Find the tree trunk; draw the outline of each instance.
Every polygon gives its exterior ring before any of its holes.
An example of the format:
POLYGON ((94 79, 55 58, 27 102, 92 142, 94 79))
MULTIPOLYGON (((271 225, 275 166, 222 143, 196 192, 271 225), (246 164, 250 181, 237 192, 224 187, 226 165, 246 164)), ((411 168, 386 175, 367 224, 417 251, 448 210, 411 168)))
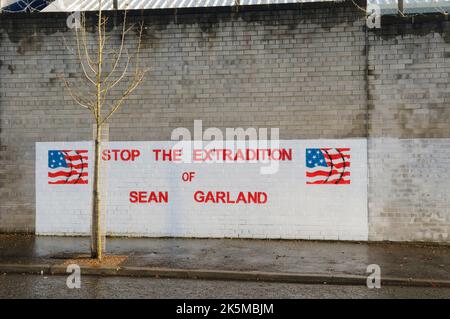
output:
POLYGON ((404 11, 404 1, 402 0, 398 0, 398 13, 399 15, 403 15, 404 11))
POLYGON ((91 257, 100 260, 102 259, 102 247, 103 249, 102 240, 101 210, 100 207, 101 202, 100 189, 100 156, 101 138, 102 140, 101 132, 102 126, 98 124, 96 126, 96 135, 94 147, 94 154, 93 193, 92 218, 92 230, 91 257))
POLYGON ((101 260, 102 258, 102 246, 101 211, 100 207, 101 203, 100 188, 100 151, 102 136, 101 134, 102 124, 101 116, 102 112, 102 103, 101 99, 102 87, 102 79, 103 47, 102 36, 103 38, 102 30, 104 21, 102 19, 102 0, 98 0, 99 4, 98 19, 97 28, 98 26, 98 53, 96 87, 96 130, 94 164, 93 198, 92 214, 92 257, 101 260))

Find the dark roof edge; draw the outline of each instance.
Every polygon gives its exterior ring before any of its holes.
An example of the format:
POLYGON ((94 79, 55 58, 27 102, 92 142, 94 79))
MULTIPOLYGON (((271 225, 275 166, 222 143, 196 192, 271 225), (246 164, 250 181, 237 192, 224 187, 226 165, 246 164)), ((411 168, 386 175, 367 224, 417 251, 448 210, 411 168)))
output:
POLYGON ((381 28, 385 25, 394 25, 398 24, 402 25, 407 24, 417 24, 433 22, 433 23, 437 23, 446 21, 450 21, 449 15, 446 15, 442 13, 423 13, 421 14, 412 14, 403 16, 395 14, 387 14, 381 16, 381 28))

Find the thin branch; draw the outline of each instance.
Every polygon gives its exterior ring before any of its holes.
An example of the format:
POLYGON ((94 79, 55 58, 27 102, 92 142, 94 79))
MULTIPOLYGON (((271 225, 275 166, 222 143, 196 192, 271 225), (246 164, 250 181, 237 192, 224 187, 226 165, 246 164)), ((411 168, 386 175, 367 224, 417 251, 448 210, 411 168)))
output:
MULTIPOLYGON (((139 57, 142 39, 143 29, 143 24, 141 21, 139 30, 138 43, 136 51, 133 57, 128 54, 128 50, 124 50, 127 55, 127 61, 125 66, 122 72, 115 81, 109 83, 105 83, 105 88, 103 94, 103 99, 105 100, 107 95, 109 91, 115 87, 116 85, 120 83, 127 74, 129 66, 131 62, 132 58, 136 58, 136 70, 134 75, 136 80, 139 69, 138 70, 139 61, 139 57)), ((119 60, 116 60, 113 70, 104 81, 107 82, 107 80, 113 73, 118 64, 119 60)), ((120 51, 123 51, 124 44, 123 40, 124 38, 123 36, 121 44, 120 51)), ((123 29, 123 35, 127 33, 132 27, 127 30, 123 29)), ((122 54, 120 52, 120 57, 122 54)), ((144 74, 147 72, 145 70, 144 74)), ((125 27, 125 22, 124 25, 125 27)))
POLYGON ((135 80, 128 88, 119 100, 115 105, 114 107, 109 113, 100 123, 100 125, 101 125, 107 121, 119 108, 125 100, 139 85, 142 81, 145 75, 148 71, 149 70, 143 70, 136 75, 138 76, 135 80))
POLYGON ((68 82, 64 76, 60 75, 60 77, 63 81, 66 88, 74 101, 78 104, 84 108, 88 109, 92 111, 93 109, 93 102, 88 100, 86 100, 73 91, 69 82, 68 82))
POLYGON ((138 70, 139 62, 139 58, 141 47, 142 41, 142 37, 144 26, 144 24, 141 20, 140 25, 138 40, 138 44, 136 54, 135 54, 137 62, 136 63, 136 71, 138 70))
POLYGON ((101 41, 101 48, 103 52, 106 41, 106 24, 109 18, 105 17, 104 16, 103 21, 100 26, 102 29, 102 33, 103 35, 101 41))
MULTIPOLYGON (((93 78, 91 78, 88 74, 84 64, 83 61, 81 53, 80 44, 79 42, 78 31, 76 31, 77 52, 78 59, 85 77, 86 79, 94 85, 96 84, 93 78)), ((95 76, 95 70, 89 65, 89 66, 94 73, 95 76)), ((89 56, 87 54, 86 59, 87 60, 89 60, 89 56)), ((87 51, 87 47, 85 50, 87 51)), ((89 64, 89 62, 87 63, 89 64)))
POLYGON ((111 71, 105 79, 105 82, 109 81, 108 80, 112 75, 115 71, 121 58, 124 45, 125 37, 128 32, 131 28, 131 26, 127 31, 126 26, 127 11, 125 11, 124 16, 124 18, 122 30, 121 42, 120 46, 119 51, 116 58, 111 71))
POLYGON ((128 53, 128 50, 125 51, 125 52, 127 55, 127 61, 123 71, 121 75, 114 81, 109 85, 108 84, 105 90, 106 92, 115 87, 124 77, 127 73, 128 69, 128 67, 131 61, 131 57, 128 53))
MULTIPOLYGON (((81 15, 80 20, 81 18, 80 24, 82 32, 81 35, 83 43, 84 53, 86 61, 89 67, 94 74, 96 74, 97 70, 93 67, 97 64, 96 63, 91 57, 88 50, 87 36, 86 29, 86 19, 84 11, 81 15)), ((76 29, 77 42, 78 40, 78 33, 76 29)))

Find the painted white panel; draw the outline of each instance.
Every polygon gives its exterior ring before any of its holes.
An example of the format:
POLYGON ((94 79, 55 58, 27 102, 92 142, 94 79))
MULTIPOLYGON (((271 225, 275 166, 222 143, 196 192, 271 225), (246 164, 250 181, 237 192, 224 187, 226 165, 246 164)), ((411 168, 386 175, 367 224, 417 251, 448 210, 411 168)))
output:
MULTIPOLYGON (((261 174, 261 167, 268 163, 180 163, 156 161, 154 149, 171 149, 175 142, 109 142, 108 149, 135 149, 140 151, 140 156, 133 161, 108 161, 107 178, 108 187, 107 204, 107 233, 115 235, 138 236, 223 237, 368 240, 367 193, 367 156, 366 139, 346 139, 342 140, 290 140, 280 141, 279 148, 292 149, 292 160, 280 161, 278 171, 273 174, 261 174), (306 174, 306 148, 350 148, 350 184, 338 185, 308 185, 306 174), (198 191, 228 191, 233 199, 240 192, 263 192, 268 196, 265 204, 251 204, 199 203, 194 200, 194 194, 198 191), (168 203, 132 203, 129 196, 131 191, 168 192, 168 203), (182 182, 182 172, 196 172, 192 182, 182 182)), ((70 142, 58 143, 36 143, 36 233, 41 234, 88 234, 90 226, 90 209, 92 178, 92 142, 70 142), (73 150, 89 149, 88 185, 48 185, 48 150, 73 150)))

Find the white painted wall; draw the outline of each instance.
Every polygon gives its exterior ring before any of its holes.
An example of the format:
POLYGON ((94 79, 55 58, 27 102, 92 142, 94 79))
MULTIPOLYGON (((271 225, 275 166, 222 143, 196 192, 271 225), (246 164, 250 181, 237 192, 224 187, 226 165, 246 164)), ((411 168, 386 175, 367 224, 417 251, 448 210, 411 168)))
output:
MULTIPOLYGON (((367 155, 366 140, 362 139, 340 140, 288 140, 280 142, 280 147, 293 149, 293 161, 281 162, 277 173, 270 175, 260 175, 261 163, 198 163, 184 164, 154 161, 152 149, 170 149, 174 142, 109 142, 109 149, 139 149, 142 155, 134 162, 108 162, 107 233, 116 235, 158 237, 163 236, 196 237, 217 237, 312 239, 368 240, 367 189, 367 155), (351 147, 351 185, 307 185, 305 174, 305 148, 351 147), (228 191, 235 193, 242 191, 265 191, 269 197, 266 205, 244 204, 199 204, 192 199, 195 190, 228 191), (134 204, 129 201, 129 191, 169 191, 169 204, 134 204), (196 176, 190 184, 181 180, 182 172, 196 171, 196 176)), ((92 173, 89 172, 89 185, 48 185, 47 172, 48 150, 61 149, 89 149, 89 164, 92 169, 92 144, 88 142, 62 142, 36 143, 36 234, 88 234, 90 230, 92 173)))

